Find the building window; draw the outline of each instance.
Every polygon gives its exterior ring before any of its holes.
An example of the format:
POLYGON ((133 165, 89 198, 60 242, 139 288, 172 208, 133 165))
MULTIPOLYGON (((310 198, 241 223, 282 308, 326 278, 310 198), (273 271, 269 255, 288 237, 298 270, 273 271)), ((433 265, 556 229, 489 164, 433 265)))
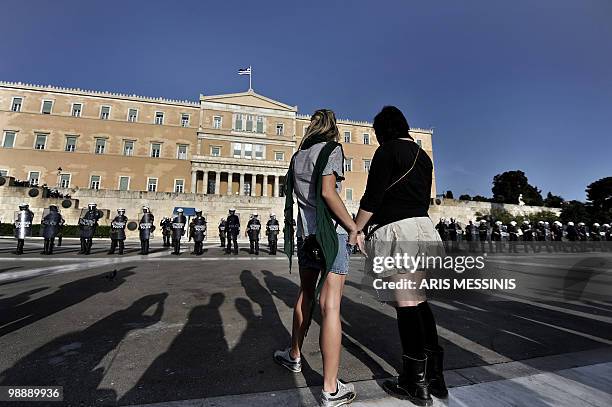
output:
POLYGON ((370 137, 368 133, 364 133, 363 136, 363 144, 365 145, 369 145, 370 143, 370 137))
POLYGON ((8 170, 6 170, 0 169, 0 176, 8 176, 8 170))
POLYGON ((284 134, 284 125, 281 123, 277 123, 276 128, 276 135, 281 136, 284 134))
POLYGON ((12 99, 11 110, 14 112, 20 112, 21 110, 22 105, 23 101, 23 98, 19 97, 15 97, 12 99))
POLYGON ((150 192, 156 192, 157 188, 158 179, 156 178, 148 178, 147 181, 147 191, 150 192))
POLYGON ((51 114, 52 112, 53 105, 53 101, 49 100, 43 100, 42 104, 41 113, 44 114, 51 114))
POLYGON ((72 116, 75 117, 81 117, 82 110, 83 106, 81 103, 74 103, 72 106, 72 116))
POLYGON ((240 143, 233 143, 233 157, 236 158, 240 158, 241 156, 242 144, 240 143))
POLYGON ((213 128, 218 129, 220 129, 222 126, 222 117, 220 116, 214 116, 213 119, 213 128))
POLYGON ((369 173, 371 164, 371 160, 369 159, 364 159, 363 161, 364 167, 364 171, 367 173, 369 173))
POLYGON ((151 151, 150 156, 153 158, 159 158, 161 154, 161 143, 151 143, 151 151))
POLYGON ((352 158, 345 158, 344 163, 344 171, 347 172, 351 172, 352 170, 352 158))
POLYGON ((183 193, 184 191, 184 179, 175 179, 174 182, 174 192, 177 193, 183 193))
POLYGON ((133 156, 134 152, 134 141, 130 140, 126 140, 124 141, 123 154, 126 156, 133 156))
POLYGON ((249 143, 245 143, 244 146, 244 158, 251 159, 252 157, 252 153, 253 145, 249 143))
POLYGON ((76 150, 76 146, 77 138, 76 136, 66 136, 66 140, 65 149, 66 152, 73 152, 76 150))
POLYGON ((262 116, 257 116, 256 121, 256 132, 259 133, 264 133, 264 121, 262 116))
POLYGON ((30 171, 28 174, 28 180, 31 186, 32 185, 37 185, 39 184, 40 172, 36 171, 30 171))
POLYGON ((158 125, 163 125, 164 123, 164 113, 162 112, 156 112, 155 115, 155 121, 154 123, 158 125))
POLYGON ((100 113, 100 119, 104 120, 108 120, 109 119, 111 107, 109 106, 101 106, 100 113))
POLYGON ((353 190, 351 188, 347 188, 345 191, 345 197, 347 201, 352 201, 353 197, 353 190))
POLYGON ((181 126, 184 127, 188 127, 190 122, 190 115, 188 114, 182 114, 181 117, 181 126))
POLYGON ((94 189, 96 190, 100 189, 101 185, 101 176, 97 175, 91 175, 90 180, 90 189, 94 189))
POLYGON ((209 194, 214 194, 215 192, 215 186, 216 182, 214 176, 213 178, 209 177, 208 182, 206 193, 209 194))
POLYGON ((38 150, 44 150, 46 147, 47 135, 37 134, 39 135, 36 135, 35 149, 38 150))
POLYGON ((351 141, 351 132, 349 131, 345 131, 344 134, 344 142, 346 143, 350 143, 351 141))
POLYGON ((128 176, 120 176, 119 179, 119 184, 118 186, 120 191, 127 191, 129 190, 130 182, 130 177, 128 176))
POLYGON ((255 144, 257 145, 254 145, 255 154, 255 158, 259 160, 265 159, 264 158, 264 145, 259 144, 255 144))
POLYGON ((13 148, 14 146, 15 139, 16 133, 14 132, 6 131, 8 132, 4 132, 4 134, 2 146, 4 148, 13 148))
POLYGON ((217 157, 221 156, 221 147, 217 146, 211 146, 211 156, 217 157))
POLYGON ((137 120, 138 114, 138 110, 133 108, 130 108, 128 111, 128 119, 127 117, 128 122, 136 122, 137 120))
POLYGON ((242 131, 243 127, 243 115, 241 114, 236 114, 235 129, 235 130, 240 131, 242 131))
POLYGON ((62 188, 70 188, 71 174, 62 174, 60 175, 59 186, 62 188))
POLYGON ((422 141, 421 139, 417 139, 415 140, 419 147, 422 147, 422 141))
POLYGON ((102 138, 96 138, 95 141, 95 154, 104 154, 105 150, 106 142, 106 140, 102 138))
POLYGON ((280 151, 276 151, 275 154, 275 160, 278 161, 284 161, 284 152, 280 151))
POLYGON ((182 145, 178 145, 177 150, 177 158, 182 160, 186 160, 187 158, 187 150, 188 146, 186 145, 180 144, 182 145))
POLYGON ((246 124, 246 131, 251 132, 253 131, 253 116, 251 115, 247 115, 246 124))

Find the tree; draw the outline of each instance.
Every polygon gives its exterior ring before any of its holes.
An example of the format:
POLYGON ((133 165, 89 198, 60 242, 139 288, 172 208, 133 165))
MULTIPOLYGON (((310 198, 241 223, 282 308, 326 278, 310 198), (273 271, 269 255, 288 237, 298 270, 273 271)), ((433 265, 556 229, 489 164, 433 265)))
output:
POLYGON ((584 203, 576 200, 571 200, 573 201, 568 201, 563 204, 562 211, 560 217, 560 221, 565 224, 570 221, 577 223, 580 222, 590 223, 591 217, 587 207, 584 203))
POLYGON ((447 190, 449 191, 446 191, 445 198, 448 199, 454 199, 453 194, 451 190, 447 190))
POLYGON ((565 200, 560 196, 556 195, 554 195, 550 192, 548 192, 547 196, 544 200, 544 206, 549 207, 556 208, 560 208, 565 200))
POLYGON ((472 199, 473 201, 484 202, 491 202, 491 199, 480 195, 475 195, 472 199))
POLYGON ((513 204, 517 204, 520 193, 523 195, 523 201, 528 205, 535 205, 539 206, 543 205, 543 201, 540 190, 534 186, 530 185, 524 172, 519 170, 514 171, 509 171, 499 174, 494 177, 492 190, 494 202, 513 204))
POLYGON ((601 222, 609 222, 612 217, 612 177, 606 177, 589 184, 586 189, 587 199, 589 202, 589 208, 592 215, 591 220, 601 222))
POLYGON ((559 216, 557 216, 555 212, 549 211, 543 210, 545 211, 541 211, 531 214, 530 213, 527 217, 530 221, 532 224, 537 222, 539 221, 543 221, 548 222, 552 224, 554 221, 559 220, 559 216))
POLYGON ((461 196, 460 194, 459 200, 465 201, 469 201, 472 200, 471 196, 467 194, 462 194, 461 196))

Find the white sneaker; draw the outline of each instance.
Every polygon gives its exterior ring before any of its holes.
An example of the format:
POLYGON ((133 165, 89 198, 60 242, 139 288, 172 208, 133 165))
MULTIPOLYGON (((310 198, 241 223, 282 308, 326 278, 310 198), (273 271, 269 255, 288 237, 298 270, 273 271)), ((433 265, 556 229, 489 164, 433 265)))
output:
POLYGON ((275 351, 273 357, 275 362, 293 372, 297 373, 301 372, 301 358, 293 359, 290 353, 290 348, 283 350, 279 350, 275 351))
POLYGON ((356 396, 354 385, 350 383, 344 383, 338 380, 337 381, 337 390, 334 394, 323 391, 322 392, 320 405, 323 407, 333 407, 345 405, 352 403, 356 396))

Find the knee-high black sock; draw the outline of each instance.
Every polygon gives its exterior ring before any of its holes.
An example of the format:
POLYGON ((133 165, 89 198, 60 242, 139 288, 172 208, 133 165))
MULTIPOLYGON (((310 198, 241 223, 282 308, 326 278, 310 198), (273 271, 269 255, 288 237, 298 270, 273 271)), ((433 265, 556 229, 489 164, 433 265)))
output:
POLYGON ((416 306, 419 310, 420 316, 422 321, 424 332, 424 336, 425 346, 433 348, 438 348, 438 336, 435 319, 430 307, 427 301, 425 301, 416 306))
POLYGON ((419 310, 417 306, 410 307, 396 307, 399 334, 402 346, 403 354, 415 358, 420 358, 424 352, 424 348, 425 344, 424 339, 424 329, 419 310))

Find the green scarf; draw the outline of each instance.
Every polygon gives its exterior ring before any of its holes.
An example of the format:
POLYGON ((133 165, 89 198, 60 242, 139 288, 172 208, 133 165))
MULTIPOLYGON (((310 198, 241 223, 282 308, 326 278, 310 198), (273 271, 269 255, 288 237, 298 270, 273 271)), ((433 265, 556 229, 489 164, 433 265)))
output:
MULTIPOLYGON (((340 144, 336 142, 327 142, 318 155, 313 172, 316 182, 315 188, 316 194, 316 210, 317 226, 316 239, 321 249, 325 263, 325 268, 322 272, 316 289, 315 300, 318 300, 320 292, 329 271, 338 253, 338 240, 334 222, 329 209, 322 196, 322 190, 323 172, 327 164, 331 154, 340 144)), ((292 158, 290 167, 285 178, 284 238, 284 250, 289 260, 289 268, 291 272, 292 255, 294 250, 294 244, 293 207, 294 203, 293 194, 293 184, 294 180, 293 167, 294 158, 292 158)), ((326 141, 323 137, 311 136, 304 140, 300 149, 305 150, 317 143, 326 141)))

